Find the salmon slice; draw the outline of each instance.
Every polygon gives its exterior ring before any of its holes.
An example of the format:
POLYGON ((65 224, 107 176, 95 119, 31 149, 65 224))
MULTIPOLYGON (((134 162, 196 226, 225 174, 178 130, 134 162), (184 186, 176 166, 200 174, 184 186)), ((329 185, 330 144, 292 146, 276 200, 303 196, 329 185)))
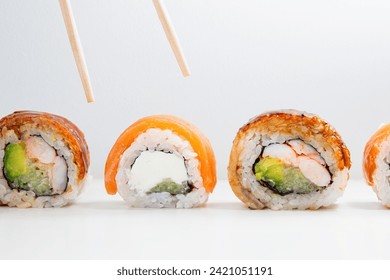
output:
POLYGON ((363 171, 366 181, 370 186, 374 185, 373 175, 376 169, 377 169, 376 160, 380 152, 380 148, 382 144, 390 135, 390 123, 383 126, 373 134, 367 143, 364 150, 363 161, 363 171))
POLYGON ((197 159, 199 160, 199 171, 203 180, 204 189, 209 193, 213 192, 216 182, 216 163, 214 153, 211 145, 209 141, 197 127, 177 117, 169 115, 155 115, 143 118, 139 120, 126 129, 120 136, 112 148, 108 156, 105 167, 105 184, 107 193, 113 195, 117 193, 117 185, 115 179, 122 154, 128 149, 139 135, 151 128, 158 128, 162 130, 170 130, 181 138, 188 141, 197 155, 197 159))

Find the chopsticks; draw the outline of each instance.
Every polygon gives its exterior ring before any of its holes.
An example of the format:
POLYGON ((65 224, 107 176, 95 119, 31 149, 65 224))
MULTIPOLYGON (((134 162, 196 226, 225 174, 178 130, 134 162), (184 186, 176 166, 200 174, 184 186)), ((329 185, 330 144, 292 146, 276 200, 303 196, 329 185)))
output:
POLYGON ((94 101, 93 91, 84 55, 81 43, 78 33, 72 10, 70 4, 69 0, 59 0, 62 13, 65 24, 67 30, 68 36, 73 53, 73 54, 79 74, 84 90, 86 98, 89 103, 94 101))
POLYGON ((190 71, 183 52, 179 41, 175 31, 169 17, 166 9, 163 4, 162 0, 152 0, 159 18, 171 47, 181 71, 183 76, 186 77, 190 75, 190 71))
MULTIPOLYGON (((93 91, 87 67, 80 39, 69 0, 59 0, 62 14, 67 31, 68 37, 79 74, 84 90, 86 98, 89 103, 94 101, 93 91)), ((190 74, 190 71, 178 38, 169 17, 166 9, 161 0, 153 0, 153 3, 163 28, 183 76, 187 78, 190 74)))

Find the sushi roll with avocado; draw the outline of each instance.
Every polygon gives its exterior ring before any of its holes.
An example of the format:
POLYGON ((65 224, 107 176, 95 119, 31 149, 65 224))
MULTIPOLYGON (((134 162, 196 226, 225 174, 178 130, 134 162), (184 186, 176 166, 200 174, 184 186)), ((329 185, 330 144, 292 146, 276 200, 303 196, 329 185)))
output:
POLYGON ((333 204, 342 194, 349 178, 349 170, 351 165, 349 151, 339 135, 333 127, 317 116, 303 112, 292 110, 284 110, 262 114, 252 119, 240 129, 233 143, 228 170, 229 182, 236 196, 244 202, 249 208, 254 209, 270 208, 275 210, 286 209, 315 209, 333 204))
POLYGON ((384 206, 390 208, 390 123, 381 126, 371 137, 366 144, 363 157, 363 171, 365 179, 368 185, 371 185, 378 198, 384 206))
POLYGON ((0 119, 0 202, 9 206, 14 206, 23 208, 34 207, 60 207, 75 199, 85 185, 89 164, 89 150, 83 134, 73 123, 62 117, 46 113, 27 111, 19 111, 0 119))
POLYGON ((177 117, 166 115, 157 115, 143 118, 139 120, 126 129, 118 139, 112 148, 107 159, 105 170, 105 182, 107 193, 113 195, 118 192, 131 207, 177 208, 187 208, 198 207, 205 204, 216 183, 216 164, 214 154, 210 142, 195 126, 177 117))

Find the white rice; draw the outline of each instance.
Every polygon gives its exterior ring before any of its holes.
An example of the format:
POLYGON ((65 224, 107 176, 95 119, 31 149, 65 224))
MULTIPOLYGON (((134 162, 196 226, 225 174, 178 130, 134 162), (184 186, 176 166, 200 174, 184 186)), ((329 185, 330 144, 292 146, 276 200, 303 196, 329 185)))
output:
POLYGON ((12 207, 27 208, 32 207, 36 208, 53 207, 60 207, 64 206, 75 199, 82 191, 88 179, 88 175, 80 182, 76 182, 77 167, 74 163, 74 156, 66 143, 60 135, 55 134, 37 129, 31 125, 25 125, 20 127, 21 136, 20 140, 13 130, 6 131, 4 127, 3 135, 5 135, 0 141, 0 200, 2 203, 12 207), (51 146, 56 150, 57 154, 65 159, 68 169, 67 171, 68 181, 66 192, 60 195, 46 196, 41 196, 37 197, 33 191, 17 190, 10 187, 2 172, 4 161, 4 151, 7 144, 14 143, 27 138, 29 136, 40 136, 51 146))
POLYGON ((196 154, 188 141, 184 140, 170 130, 163 130, 155 128, 151 128, 138 136, 129 148, 125 151, 121 157, 116 177, 116 181, 119 193, 128 204, 132 207, 171 208, 187 208, 198 207, 207 202, 208 194, 203 185, 203 180, 199 171, 199 162, 196 154), (147 193, 138 189, 136 184, 131 179, 130 173, 132 165, 140 154, 145 150, 154 151, 159 151, 173 153, 184 158, 184 160, 189 180, 194 187, 190 193, 184 194, 172 195, 168 192, 154 193, 147 193))
POLYGON ((373 189, 381 203, 387 207, 390 207, 390 135, 385 139, 384 139, 379 148, 379 153, 376 158, 375 161, 377 167, 373 174, 373 183, 374 181, 373 189))
POLYGON ((342 195, 347 183, 349 176, 348 169, 339 170, 337 167, 337 162, 334 158, 331 148, 319 145, 322 139, 317 139, 313 136, 310 141, 301 140, 314 147, 325 161, 332 176, 332 183, 323 190, 306 194, 297 194, 293 193, 282 196, 263 186, 259 183, 254 174, 252 168, 260 154, 263 148, 269 145, 278 143, 282 144, 289 140, 300 139, 295 136, 279 134, 280 133, 268 134, 262 134, 259 132, 250 131, 241 141, 238 145, 244 147, 240 155, 240 169, 237 171, 240 178, 242 187, 254 195, 260 203, 260 207, 266 207, 274 210, 307 209, 317 209, 324 206, 328 206, 332 204, 342 195))

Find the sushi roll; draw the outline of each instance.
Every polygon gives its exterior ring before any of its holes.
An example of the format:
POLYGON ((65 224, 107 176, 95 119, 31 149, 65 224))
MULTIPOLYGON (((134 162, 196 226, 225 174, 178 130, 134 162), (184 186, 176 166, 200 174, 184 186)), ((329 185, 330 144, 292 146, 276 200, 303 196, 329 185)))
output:
POLYGON ((390 123, 382 126, 374 133, 365 146, 363 160, 363 174, 368 185, 372 186, 378 198, 383 205, 390 208, 390 123))
POLYGON ((90 159, 88 147, 83 134, 76 125, 62 117, 47 113, 28 111, 19 111, 0 119, 0 202, 5 205, 23 208, 61 207, 74 200, 82 190, 86 182, 90 159))
POLYGON ((130 207, 177 208, 187 208, 198 207, 205 204, 216 183, 216 166, 215 157, 210 142, 195 126, 175 116, 163 115, 155 115, 140 119, 125 130, 118 139, 112 148, 108 156, 105 169, 105 184, 107 193, 113 195, 118 192, 130 207))
POLYGON ((281 110, 262 114, 252 119, 238 131, 231 150, 228 172, 229 181, 235 195, 251 209, 269 208, 274 210, 287 209, 315 209, 333 204, 342 194, 347 184, 351 164, 349 151, 339 135, 334 128, 317 116, 304 112, 292 110, 281 110))

